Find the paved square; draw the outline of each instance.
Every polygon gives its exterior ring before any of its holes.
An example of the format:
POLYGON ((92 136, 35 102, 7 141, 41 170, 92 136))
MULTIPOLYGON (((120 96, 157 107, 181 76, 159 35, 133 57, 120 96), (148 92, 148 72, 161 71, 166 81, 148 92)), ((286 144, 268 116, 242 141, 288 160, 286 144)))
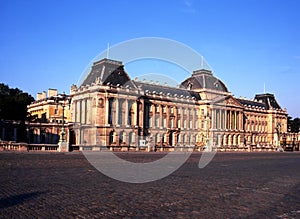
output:
MULTIPOLYGON (((212 162, 203 169, 197 168, 201 153, 192 154, 188 161, 178 170, 166 178, 149 183, 141 184, 130 184, 117 181, 104 175, 91 166, 81 153, 27 153, 2 152, 0 156, 0 218, 118 218, 122 217, 133 218, 267 218, 300 218, 300 153, 217 153, 212 162)), ((119 156, 137 162, 144 162, 163 157, 163 153, 118 153, 119 156)))

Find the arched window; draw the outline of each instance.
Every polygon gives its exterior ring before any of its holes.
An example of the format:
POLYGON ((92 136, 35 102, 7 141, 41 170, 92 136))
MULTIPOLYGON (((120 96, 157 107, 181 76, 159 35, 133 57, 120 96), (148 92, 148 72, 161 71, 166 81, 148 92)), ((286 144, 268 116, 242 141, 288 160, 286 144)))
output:
POLYGON ((135 133, 134 132, 130 132, 129 135, 129 143, 135 143, 135 133))
POLYGON ((121 131, 119 134, 119 142, 122 143, 126 143, 126 132, 125 131, 121 131))
POLYGON ((109 134, 109 144, 111 144, 115 142, 114 139, 115 134, 114 131, 111 131, 109 134))
POLYGON ((181 139, 181 134, 178 134, 177 137, 177 143, 180 143, 180 145, 182 140, 181 139))
POLYGON ((167 137, 165 132, 163 135, 163 143, 166 143, 167 141, 167 137))
POLYGON ((193 145, 194 143, 194 135, 190 135, 189 144, 189 145, 193 145))
POLYGON ((233 135, 233 143, 231 144, 236 145, 236 135, 233 135))
POLYGON ((232 140, 231 135, 228 135, 228 145, 232 145, 232 140))
POLYGON ((134 112, 133 111, 133 101, 128 101, 128 105, 127 116, 127 125, 132 125, 132 116, 134 112))
POLYGON ((158 132, 155 136, 155 143, 160 143, 160 134, 158 132))
POLYGON ((184 134, 183 137, 183 144, 186 145, 188 144, 188 141, 187 134, 184 134))

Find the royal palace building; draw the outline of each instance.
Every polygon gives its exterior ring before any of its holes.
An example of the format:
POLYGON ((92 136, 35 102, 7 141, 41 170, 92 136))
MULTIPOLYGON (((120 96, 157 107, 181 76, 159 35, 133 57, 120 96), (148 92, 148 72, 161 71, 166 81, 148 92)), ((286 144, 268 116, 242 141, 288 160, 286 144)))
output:
POLYGON ((146 144, 152 148, 163 150, 173 150, 177 148, 202 149, 206 144, 219 148, 237 148, 252 145, 264 147, 277 147, 282 139, 281 133, 287 133, 287 111, 281 108, 273 94, 266 93, 257 95, 252 100, 234 97, 223 82, 214 76, 212 71, 205 69, 196 70, 176 88, 163 84, 131 79, 125 70, 122 62, 109 59, 103 59, 94 63, 89 73, 79 86, 72 86, 70 95, 72 99, 71 105, 72 117, 70 122, 73 135, 73 144, 83 150, 87 148, 99 151, 100 147, 138 149, 146 144))
POLYGON ((28 106, 28 112, 34 120, 27 125, 28 133, 28 142, 35 144, 54 144, 58 143, 62 129, 63 123, 66 127, 67 131, 67 136, 68 142, 72 142, 71 136, 68 134, 72 132, 71 109, 71 105, 68 104, 67 101, 57 101, 59 96, 57 89, 48 89, 48 92, 44 91, 42 93, 38 93, 35 101, 28 106), (61 103, 66 102, 64 105, 61 103))

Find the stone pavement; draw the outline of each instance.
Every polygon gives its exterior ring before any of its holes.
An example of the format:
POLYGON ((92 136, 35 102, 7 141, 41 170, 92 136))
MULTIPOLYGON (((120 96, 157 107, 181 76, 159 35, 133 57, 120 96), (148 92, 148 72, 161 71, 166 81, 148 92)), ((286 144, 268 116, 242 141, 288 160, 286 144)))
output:
MULTIPOLYGON (((1 152, 0 157, 0 218, 300 218, 300 153, 292 152, 281 153, 277 152, 261 153, 217 153, 212 162, 202 170, 197 167, 201 153, 194 153, 182 167, 166 178, 149 183, 141 184, 133 184, 117 181, 102 174, 89 164, 80 152, 66 153, 1 152)), ((163 153, 119 153, 118 156, 137 162, 141 161, 145 162, 162 157, 163 153)))

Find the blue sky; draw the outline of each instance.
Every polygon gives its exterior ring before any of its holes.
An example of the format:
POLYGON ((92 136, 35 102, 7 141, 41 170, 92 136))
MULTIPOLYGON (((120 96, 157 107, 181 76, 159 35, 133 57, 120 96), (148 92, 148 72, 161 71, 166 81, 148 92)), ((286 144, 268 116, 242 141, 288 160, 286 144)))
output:
MULTIPOLYGON (((85 1, 73 0, 0 0, 0 68, 1 82, 5 83, 12 87, 17 87, 33 95, 49 88, 56 88, 60 91, 69 91, 71 84, 76 84, 86 66, 94 57, 107 48, 107 42, 112 45, 138 37, 158 37, 169 38, 185 44, 203 55, 212 68, 215 75, 223 81, 234 95, 253 98, 256 93, 263 93, 265 82, 266 92, 274 93, 281 106, 288 109, 288 113, 293 117, 300 117, 300 97, 299 93, 300 65, 300 1, 296 0, 279 1, 275 0, 232 0, 173 0, 133 1, 123 0, 111 1, 89 0, 85 1)), ((137 73, 128 71, 132 77, 137 73)))

